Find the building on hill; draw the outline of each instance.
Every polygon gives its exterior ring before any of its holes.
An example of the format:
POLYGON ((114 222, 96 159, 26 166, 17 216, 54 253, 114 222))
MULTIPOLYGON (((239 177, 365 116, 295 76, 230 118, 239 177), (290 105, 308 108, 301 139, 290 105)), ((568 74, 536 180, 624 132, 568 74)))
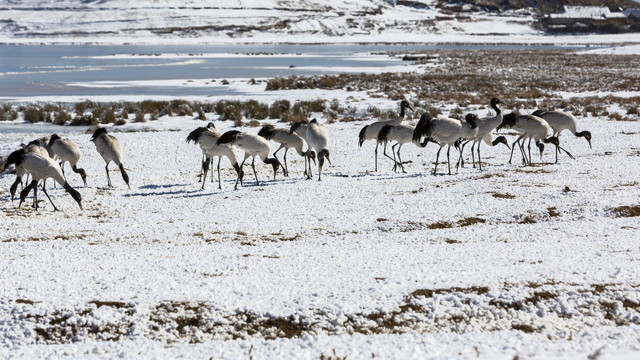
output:
POLYGON ((591 25, 595 25, 609 23, 624 24, 628 22, 627 15, 618 9, 612 10, 608 7, 582 6, 564 6, 564 11, 565 12, 550 14, 542 20, 546 25, 551 27, 564 26, 573 27, 578 24, 591 25))

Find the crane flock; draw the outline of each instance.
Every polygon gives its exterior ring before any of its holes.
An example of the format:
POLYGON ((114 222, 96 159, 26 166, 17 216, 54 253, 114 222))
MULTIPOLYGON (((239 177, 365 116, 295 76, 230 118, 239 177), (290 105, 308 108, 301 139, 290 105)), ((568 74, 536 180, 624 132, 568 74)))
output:
MULTIPOLYGON (((406 172, 404 165, 412 161, 403 161, 400 152, 402 146, 410 142, 423 149, 431 142, 439 145, 433 171, 436 176, 440 152, 446 145, 447 153, 448 174, 451 175, 450 149, 453 145, 459 152, 456 169, 464 165, 463 151, 466 145, 470 142, 473 168, 476 164, 474 149, 477 145, 478 169, 483 170, 479 147, 483 142, 489 146, 503 144, 511 150, 510 164, 517 144, 524 165, 532 165, 531 142, 538 147, 541 159, 545 144, 551 143, 555 146, 557 163, 559 153, 565 152, 569 157, 574 158, 568 151, 560 146, 559 135, 566 129, 577 137, 585 137, 591 149, 591 133, 585 130, 577 132, 578 120, 567 112, 538 110, 531 114, 503 113, 498 105, 505 104, 496 97, 489 102, 496 115, 480 118, 474 113, 467 114, 464 120, 442 117, 433 118, 428 112, 422 113, 418 125, 403 124, 407 109, 414 110, 407 100, 400 101, 400 115, 393 119, 375 122, 363 127, 359 133, 358 144, 361 148, 366 140, 375 139, 374 170, 378 169, 377 155, 379 145, 383 144, 383 155, 393 162, 392 170, 406 172), (494 138, 494 132, 506 128, 516 131, 518 138, 509 146, 505 136, 501 135, 494 138), (392 156, 387 155, 387 144, 392 141, 392 156), (527 139, 528 152, 524 148, 527 139)), ((290 176, 287 160, 287 151, 292 148, 304 159, 304 178, 313 179, 312 162, 317 165, 318 182, 322 180, 322 171, 326 159, 331 164, 329 146, 329 133, 326 126, 314 120, 293 123, 289 128, 276 128, 272 125, 265 125, 255 134, 233 130, 221 134, 211 122, 205 127, 199 127, 189 133, 186 141, 199 145, 202 152, 201 178, 203 190, 212 160, 217 157, 218 188, 222 189, 220 170, 221 158, 226 157, 236 172, 235 189, 243 185, 244 164, 250 157, 256 185, 260 185, 255 165, 256 158, 272 166, 274 181, 280 168, 285 177, 290 176), (242 162, 238 165, 237 149, 245 153, 242 162), (279 145, 270 158, 271 149, 270 140, 279 145), (283 164, 275 155, 284 148, 283 164)), ((87 175, 84 169, 77 167, 82 154, 78 145, 53 133, 49 139, 37 139, 10 154, 5 163, 4 168, 14 165, 16 177, 10 188, 11 201, 25 177, 32 176, 20 193, 20 206, 33 189, 33 208, 38 209, 37 193, 39 184, 55 210, 59 210, 46 192, 45 181, 50 178, 62 186, 82 208, 82 196, 66 180, 64 166, 67 161, 74 172, 80 175, 85 187, 87 186, 87 175)), ((112 161, 118 166, 125 184, 131 189, 128 175, 123 164, 123 148, 118 139, 107 133, 106 128, 97 128, 90 139, 105 162, 108 186, 112 187, 108 166, 112 161)))

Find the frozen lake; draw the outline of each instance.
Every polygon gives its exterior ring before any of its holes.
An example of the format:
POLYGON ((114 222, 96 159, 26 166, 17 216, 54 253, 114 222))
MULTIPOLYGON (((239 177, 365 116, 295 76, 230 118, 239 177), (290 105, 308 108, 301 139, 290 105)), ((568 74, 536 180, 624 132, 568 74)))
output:
POLYGON ((154 81, 200 79, 268 78, 279 76, 368 72, 373 71, 380 72, 405 64, 399 59, 374 53, 420 49, 447 50, 502 49, 551 49, 560 47, 540 45, 533 46, 521 45, 275 45, 161 46, 72 46, 57 46, 1 45, 0 50, 0 78, 3 85, 0 89, 0 100, 9 101, 28 97, 49 96, 126 96, 130 95, 167 96, 204 96, 237 95, 234 90, 203 85, 184 87, 169 83, 148 83, 154 81), (96 86, 102 82, 144 82, 129 86, 96 86))

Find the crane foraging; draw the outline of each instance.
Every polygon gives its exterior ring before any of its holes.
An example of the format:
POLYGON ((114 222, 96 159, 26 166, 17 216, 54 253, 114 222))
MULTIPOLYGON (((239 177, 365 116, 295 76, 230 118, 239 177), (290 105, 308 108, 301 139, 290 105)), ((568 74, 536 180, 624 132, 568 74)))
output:
POLYGON ((73 171, 81 176, 85 187, 87 186, 85 170, 76 166, 82 154, 77 144, 68 139, 61 139, 59 135, 53 134, 50 138, 48 145, 59 160, 63 175, 64 175, 64 166, 66 162, 69 162, 73 171))
MULTIPOLYGON (((7 159, 5 166, 14 164, 17 170, 30 173, 32 177, 30 184, 23 189, 20 194, 20 202, 18 206, 19 208, 32 189, 34 192, 34 208, 38 211, 37 190, 37 185, 40 180, 44 180, 51 178, 57 182, 69 193, 82 209, 82 199, 80 194, 68 184, 63 175, 60 167, 51 157, 41 155, 43 154, 29 153, 24 148, 11 153, 7 159)), ((59 211, 48 194, 45 187, 43 185, 43 191, 51 203, 55 211, 59 211)))
MULTIPOLYGON (((188 143, 192 141, 200 146, 203 153, 202 169, 203 173, 201 190, 205 187, 207 173, 212 162, 213 157, 218 157, 217 169, 219 189, 221 189, 220 162, 223 156, 228 158, 237 173, 237 177, 242 181, 244 174, 240 166, 237 161, 236 152, 236 146, 228 144, 222 144, 218 145, 217 142, 222 135, 211 122, 207 127, 199 127, 189 133, 186 140, 188 143)), ((212 174, 212 182, 213 180, 213 172, 212 174)))
MULTIPOLYGON (((255 168, 255 160, 258 156, 264 163, 272 165, 275 180, 278 168, 282 166, 280 162, 275 158, 269 158, 270 146, 267 140, 260 136, 235 130, 224 132, 216 142, 217 145, 227 144, 236 145, 239 149, 244 151, 244 158, 240 166, 241 170, 248 157, 253 159, 251 164, 258 187, 260 185, 255 168)), ((235 184, 234 189, 237 189, 238 182, 242 180, 240 176, 241 172, 240 172, 235 184)))
POLYGON ((426 139, 423 143, 426 147, 427 141, 437 142, 440 146, 436 157, 436 161, 433 174, 436 175, 439 156, 440 152, 444 146, 448 146, 447 152, 448 172, 451 176, 450 155, 451 146, 455 144, 460 139, 470 139, 477 135, 478 129, 476 121, 478 117, 474 114, 466 114, 465 121, 449 118, 433 118, 427 113, 423 113, 413 133, 413 142, 419 142, 423 136, 426 139))
MULTIPOLYGON (((565 130, 568 130, 577 137, 584 137, 588 143, 591 150, 592 148, 591 140, 592 136, 590 132, 585 130, 577 133, 577 125, 578 121, 576 117, 569 113, 561 111, 549 111, 537 110, 531 114, 537 116, 545 120, 549 125, 553 131, 553 135, 559 138, 560 133, 565 130)), ((557 147, 556 150, 556 155, 555 162, 558 163, 558 154, 559 150, 565 151, 572 159, 574 157, 563 148, 557 147)))

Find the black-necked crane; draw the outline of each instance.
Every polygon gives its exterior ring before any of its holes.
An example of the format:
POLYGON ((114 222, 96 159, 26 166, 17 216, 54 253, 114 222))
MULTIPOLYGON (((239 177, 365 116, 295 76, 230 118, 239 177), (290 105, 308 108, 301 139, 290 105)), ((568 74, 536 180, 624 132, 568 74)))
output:
MULTIPOLYGON (((585 130, 577 133, 577 125, 578 121, 576 117, 569 113, 561 111, 548 111, 536 110, 532 115, 540 117, 546 121, 552 129, 553 135, 559 138, 560 133, 565 130, 568 130, 577 137, 584 137, 588 143, 592 150, 591 139, 592 136, 590 132, 585 130)), ((556 150, 556 164, 558 161, 558 150, 563 150, 572 158, 574 157, 564 149, 559 147, 556 150)))
POLYGON ((296 134, 302 138, 307 145, 305 161, 305 167, 304 176, 306 176, 306 179, 312 179, 311 161, 312 159, 315 165, 316 161, 316 154, 314 150, 312 150, 307 139, 307 129, 309 125, 309 121, 300 121, 292 124, 290 128, 290 133, 296 134))
POLYGON ((91 140, 94 144, 98 152, 106 163, 105 167, 108 180, 108 186, 112 188, 112 184, 110 178, 108 166, 112 160, 119 168, 123 178, 123 179, 130 190, 129 177, 125 170, 124 166, 122 162, 123 156, 123 151, 122 146, 118 139, 111 135, 107 134, 106 128, 99 128, 93 132, 91 140))
POLYGON ((295 132, 295 129, 293 133, 290 129, 278 129, 269 124, 262 127, 258 134, 267 140, 271 140, 281 145, 274 151, 273 156, 277 159, 276 153, 284 148, 284 176, 289 176, 287 161, 287 153, 290 148, 294 148, 297 153, 304 158, 305 164, 305 172, 307 171, 306 166, 307 159, 309 155, 308 151, 303 151, 304 139, 295 132))
POLYGON ((481 143, 484 142, 489 146, 495 146, 501 143, 505 145, 509 148, 508 142, 504 136, 499 136, 493 139, 493 131, 502 123, 503 117, 502 110, 496 105, 503 104, 502 101, 497 98, 492 98, 490 102, 490 106, 496 113, 496 115, 487 117, 479 118, 475 121, 478 127, 478 132, 476 136, 468 140, 462 144, 460 158, 461 163, 464 164, 462 157, 462 153, 466 144, 469 142, 473 141, 471 149, 473 167, 475 168, 475 162, 474 147, 477 145, 478 165, 480 170, 482 170, 482 165, 480 151, 481 143))
POLYGON ((378 121, 368 125, 362 128, 359 134, 359 146, 361 147, 365 140, 376 139, 376 145, 374 153, 375 163, 375 171, 377 171, 377 158, 379 142, 377 140, 378 135, 381 129, 386 125, 391 125, 393 126, 401 124, 405 116, 405 112, 406 108, 413 109, 407 100, 402 100, 400 104, 400 112, 399 116, 393 119, 382 121, 378 121))
POLYGON ((237 175, 241 180, 244 175, 240 166, 237 161, 236 150, 236 146, 229 144, 222 144, 218 145, 217 142, 222 135, 211 122, 207 127, 199 127, 191 132, 189 134, 186 140, 188 143, 192 141, 200 146, 203 153, 202 170, 203 170, 202 185, 201 190, 205 187, 207 173, 209 169, 209 166, 212 161, 213 157, 218 157, 217 169, 218 177, 219 189, 221 189, 220 165, 222 157, 227 157, 237 173, 237 175))
MULTIPOLYGON (((199 182, 200 182, 207 180, 203 178, 204 168, 204 164, 206 157, 205 151, 201 149, 202 151, 202 158, 200 172, 198 176, 199 176, 199 182)), ((209 122, 206 127, 207 128, 215 128, 215 125, 212 123, 214 122, 209 122)), ((212 174, 212 183, 213 181, 213 172, 212 174)), ((212 164, 212 159, 210 163, 212 164)), ((189 140, 186 141, 189 142, 189 140)))
POLYGON ((556 136, 547 137, 550 127, 547 122, 543 119, 533 115, 519 115, 511 113, 504 116, 502 122, 496 129, 509 128, 521 134, 514 143, 513 141, 509 163, 511 163, 514 148, 518 142, 524 164, 532 165, 531 150, 531 141, 534 141, 540 152, 541 159, 544 148, 544 143, 551 143, 559 148, 559 142, 556 136), (524 148, 524 141, 529 138, 528 149, 528 160, 524 148))
POLYGON ((439 156, 440 152, 444 146, 448 146, 447 155, 448 169, 449 175, 451 175, 450 166, 450 148, 460 139, 469 139, 476 136, 478 129, 476 123, 477 116, 474 114, 466 114, 465 121, 449 118, 433 118, 427 113, 423 113, 413 133, 413 142, 419 142, 423 136, 426 141, 422 143, 426 146, 427 141, 433 141, 438 143, 440 147, 437 153, 435 166, 433 174, 436 175, 439 156))
MULTIPOLYGON (((404 163, 401 158, 400 151, 401 147, 406 143, 412 142, 412 138, 415 127, 410 125, 403 124, 399 125, 385 125, 381 130, 378 136, 378 143, 384 143, 383 155, 394 161, 393 171, 396 171, 399 166, 403 173, 405 172, 404 163), (397 141, 392 147, 393 158, 386 154, 386 148, 389 141, 397 141), (396 145, 397 147, 397 161, 396 158, 396 145)), ((426 143, 422 144, 416 143, 417 146, 421 147, 425 147, 426 143)))
POLYGON ((60 166, 64 176, 64 168, 65 162, 69 162, 74 172, 80 174, 86 188, 87 185, 85 170, 76 166, 82 154, 76 143, 68 139, 61 139, 59 135, 53 134, 50 138, 48 145, 60 162, 60 166))
MULTIPOLYGON (((277 171, 281 164, 276 158, 269 158, 270 146, 267 140, 260 136, 235 130, 231 130, 224 133, 216 142, 217 145, 230 144, 234 145, 241 150, 244 151, 244 158, 240 166, 241 170, 247 158, 252 157, 252 163, 251 163, 257 185, 260 186, 255 168, 255 158, 259 157, 264 163, 272 165, 275 180, 277 171)), ((242 181, 239 175, 233 189, 237 189, 238 181, 242 181)))
MULTIPOLYGON (((23 150, 28 154, 36 154, 45 157, 51 158, 54 156, 53 152, 47 145, 45 138, 41 138, 32 141, 25 145, 23 143, 23 150)), ((22 179, 25 175, 30 175, 30 173, 23 168, 15 166, 15 170, 16 174, 16 179, 10 187, 11 200, 13 201, 18 185, 22 183, 22 179)), ((43 181, 43 189, 45 185, 43 181)), ((27 177, 28 182, 28 176, 27 177)))
POLYGON ((329 135, 325 126, 316 121, 318 120, 314 119, 309 122, 307 129, 306 138, 309 146, 317 152, 318 162, 318 181, 321 181, 321 176, 325 158, 331 163, 329 150, 327 148, 329 140, 329 135))
MULTIPOLYGON (((44 180, 51 178, 62 186, 74 199, 82 210, 81 195, 68 184, 63 175, 60 166, 51 158, 42 154, 28 152, 24 149, 20 149, 10 154, 5 165, 15 164, 16 170, 20 169, 23 173, 27 173, 31 174, 32 180, 20 193, 20 202, 18 206, 19 208, 31 190, 34 190, 34 206, 36 210, 38 209, 37 192, 37 185, 40 180, 44 180)), ((46 191, 46 189, 43 185, 43 191, 56 211, 58 210, 46 191)))

